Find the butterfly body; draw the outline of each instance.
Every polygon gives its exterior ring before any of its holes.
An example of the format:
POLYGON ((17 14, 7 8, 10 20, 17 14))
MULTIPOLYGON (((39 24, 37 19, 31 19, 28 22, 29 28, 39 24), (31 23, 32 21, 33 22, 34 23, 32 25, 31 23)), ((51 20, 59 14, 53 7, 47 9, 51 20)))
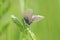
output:
POLYGON ((32 23, 32 21, 31 23, 28 19, 24 18, 25 22, 29 25, 32 23))

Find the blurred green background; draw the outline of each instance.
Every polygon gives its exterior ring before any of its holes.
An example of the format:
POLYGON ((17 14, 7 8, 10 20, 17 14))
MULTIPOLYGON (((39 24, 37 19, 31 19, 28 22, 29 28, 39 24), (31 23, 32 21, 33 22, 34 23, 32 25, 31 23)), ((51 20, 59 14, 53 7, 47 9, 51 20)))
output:
POLYGON ((12 22, 14 21, 12 21, 10 16, 13 15, 14 15, 20 19, 20 21, 22 17, 21 14, 23 12, 21 12, 24 8, 25 10, 31 8, 34 10, 34 14, 36 14, 37 16, 37 14, 45 16, 45 19, 41 21, 33 23, 30 25, 30 29, 33 30, 31 31, 35 33, 36 37, 37 40, 60 40, 60 0, 0 0, 0 40, 23 40, 21 39, 20 38, 20 31, 16 24, 14 23, 12 22), (24 2, 24 7, 22 7, 22 6, 24 2), (21 3, 21 1, 22 1, 22 2, 21 3))

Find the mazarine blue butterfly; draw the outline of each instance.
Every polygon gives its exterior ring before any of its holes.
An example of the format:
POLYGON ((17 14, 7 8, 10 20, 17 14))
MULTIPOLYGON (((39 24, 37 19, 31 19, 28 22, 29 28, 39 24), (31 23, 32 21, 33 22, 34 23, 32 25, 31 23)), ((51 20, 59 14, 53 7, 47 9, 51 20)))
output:
POLYGON ((25 21, 29 26, 32 22, 44 19, 44 16, 38 15, 33 15, 33 10, 32 9, 28 9, 28 10, 23 12, 23 17, 25 21))

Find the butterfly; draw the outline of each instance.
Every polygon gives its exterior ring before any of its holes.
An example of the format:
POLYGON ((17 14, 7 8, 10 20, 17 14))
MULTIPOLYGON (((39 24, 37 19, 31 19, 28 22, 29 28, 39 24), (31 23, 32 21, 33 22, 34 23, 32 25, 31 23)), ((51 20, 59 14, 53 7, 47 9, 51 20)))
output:
POLYGON ((22 14, 25 21, 29 26, 32 22, 38 21, 44 19, 44 16, 38 15, 33 15, 34 11, 32 9, 28 9, 28 10, 23 12, 22 14))

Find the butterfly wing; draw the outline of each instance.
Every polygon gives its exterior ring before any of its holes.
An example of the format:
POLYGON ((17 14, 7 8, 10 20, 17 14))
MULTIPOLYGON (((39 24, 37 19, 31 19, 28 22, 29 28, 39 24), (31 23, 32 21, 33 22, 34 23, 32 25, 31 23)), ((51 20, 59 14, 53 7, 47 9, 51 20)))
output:
POLYGON ((29 22, 33 22, 32 21, 33 10, 32 9, 28 9, 26 13, 27 13, 27 15, 29 22))
POLYGON ((23 17, 27 19, 27 15, 26 11, 23 11, 22 14, 23 17))
POLYGON ((44 16, 37 15, 33 15, 35 16, 32 16, 32 22, 37 21, 44 19, 44 16))

